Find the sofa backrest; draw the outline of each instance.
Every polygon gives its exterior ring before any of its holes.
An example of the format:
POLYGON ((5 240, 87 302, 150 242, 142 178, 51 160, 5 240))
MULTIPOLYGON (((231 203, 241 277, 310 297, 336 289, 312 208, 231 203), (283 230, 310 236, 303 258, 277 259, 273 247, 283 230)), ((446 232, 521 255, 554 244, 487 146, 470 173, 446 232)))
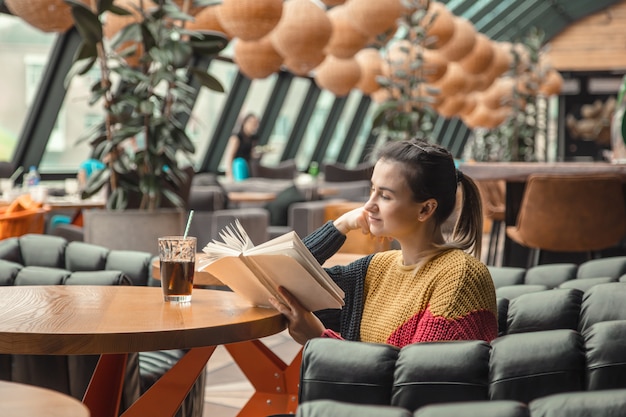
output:
MULTIPOLYGON (((561 263, 537 265, 527 269, 518 267, 498 266, 488 266, 497 291, 504 287, 519 285, 538 285, 550 288, 565 287, 585 290, 598 283, 619 281, 620 278, 626 274, 626 256, 615 256, 606 258, 594 259, 584 262, 579 265, 571 263, 561 263)), ((518 288, 516 293, 521 294, 529 291, 518 288)))
POLYGON ((317 400, 332 400, 373 405, 388 405, 414 411, 428 404, 469 401, 500 400, 515 401, 527 404, 537 399, 553 394, 591 390, 626 389, 626 320, 598 322, 584 333, 569 329, 550 330, 503 335, 488 343, 481 341, 458 341, 419 343, 406 346, 401 349, 388 345, 318 338, 308 341, 303 350, 300 386, 300 404, 317 400))
POLYGON ((53 285, 77 283, 107 285, 129 284, 136 285, 154 285, 151 275, 151 254, 146 252, 119 250, 110 250, 102 246, 80 242, 70 242, 58 236, 33 234, 29 234, 18 238, 11 238, 0 241, 0 285, 53 285))

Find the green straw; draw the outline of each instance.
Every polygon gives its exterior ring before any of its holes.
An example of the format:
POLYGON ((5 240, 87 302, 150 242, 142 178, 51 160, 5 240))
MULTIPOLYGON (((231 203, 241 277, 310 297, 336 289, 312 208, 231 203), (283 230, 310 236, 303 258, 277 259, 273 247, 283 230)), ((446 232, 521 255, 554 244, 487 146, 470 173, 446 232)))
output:
POLYGON ((183 240, 186 240, 189 229, 192 219, 194 212, 193 210, 190 210, 188 219, 184 233, 183 238, 183 240))

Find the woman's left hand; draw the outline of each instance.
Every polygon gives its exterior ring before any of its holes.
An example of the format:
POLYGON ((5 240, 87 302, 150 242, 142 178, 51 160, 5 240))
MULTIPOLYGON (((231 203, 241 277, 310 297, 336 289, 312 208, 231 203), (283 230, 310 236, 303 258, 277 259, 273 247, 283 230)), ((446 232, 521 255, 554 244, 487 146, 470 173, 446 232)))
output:
POLYGON ((286 317, 289 323, 288 328, 290 334, 295 341, 303 345, 310 339, 321 336, 325 329, 324 326, 317 316, 305 309, 295 297, 287 290, 283 287, 279 287, 278 290, 285 302, 282 302, 273 297, 269 298, 270 303, 281 313, 286 317))

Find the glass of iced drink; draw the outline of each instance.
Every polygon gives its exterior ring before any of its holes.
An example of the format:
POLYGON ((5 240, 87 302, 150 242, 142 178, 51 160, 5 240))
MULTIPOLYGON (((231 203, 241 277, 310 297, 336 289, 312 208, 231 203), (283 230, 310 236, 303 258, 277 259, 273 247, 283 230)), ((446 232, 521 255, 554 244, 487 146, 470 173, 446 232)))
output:
POLYGON ((161 285, 165 301, 178 302, 191 302, 192 291, 195 266, 196 244, 197 240, 196 237, 170 236, 158 237, 159 252, 161 285))

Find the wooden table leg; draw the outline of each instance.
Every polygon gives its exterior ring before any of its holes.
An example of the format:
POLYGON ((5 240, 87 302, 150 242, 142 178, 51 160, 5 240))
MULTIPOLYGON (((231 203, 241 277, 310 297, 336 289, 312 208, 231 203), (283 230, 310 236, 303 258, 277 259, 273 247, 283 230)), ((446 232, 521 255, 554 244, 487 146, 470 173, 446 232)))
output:
POLYGON ((259 340, 245 342, 225 345, 225 347, 255 389, 255 393, 240 411, 237 417, 265 417, 269 415, 283 413, 295 413, 298 405, 298 388, 302 350, 300 351, 289 365, 284 362, 259 340))
POLYGON ((118 417, 122 392, 128 354, 106 354, 101 356, 98 362, 93 375, 83 398, 83 402, 90 411, 91 417, 118 417))
POLYGON ((205 365, 215 350, 215 346, 196 348, 191 349, 166 373, 158 380, 134 403, 122 414, 122 417, 167 417, 174 416, 200 374, 205 370, 205 365))

